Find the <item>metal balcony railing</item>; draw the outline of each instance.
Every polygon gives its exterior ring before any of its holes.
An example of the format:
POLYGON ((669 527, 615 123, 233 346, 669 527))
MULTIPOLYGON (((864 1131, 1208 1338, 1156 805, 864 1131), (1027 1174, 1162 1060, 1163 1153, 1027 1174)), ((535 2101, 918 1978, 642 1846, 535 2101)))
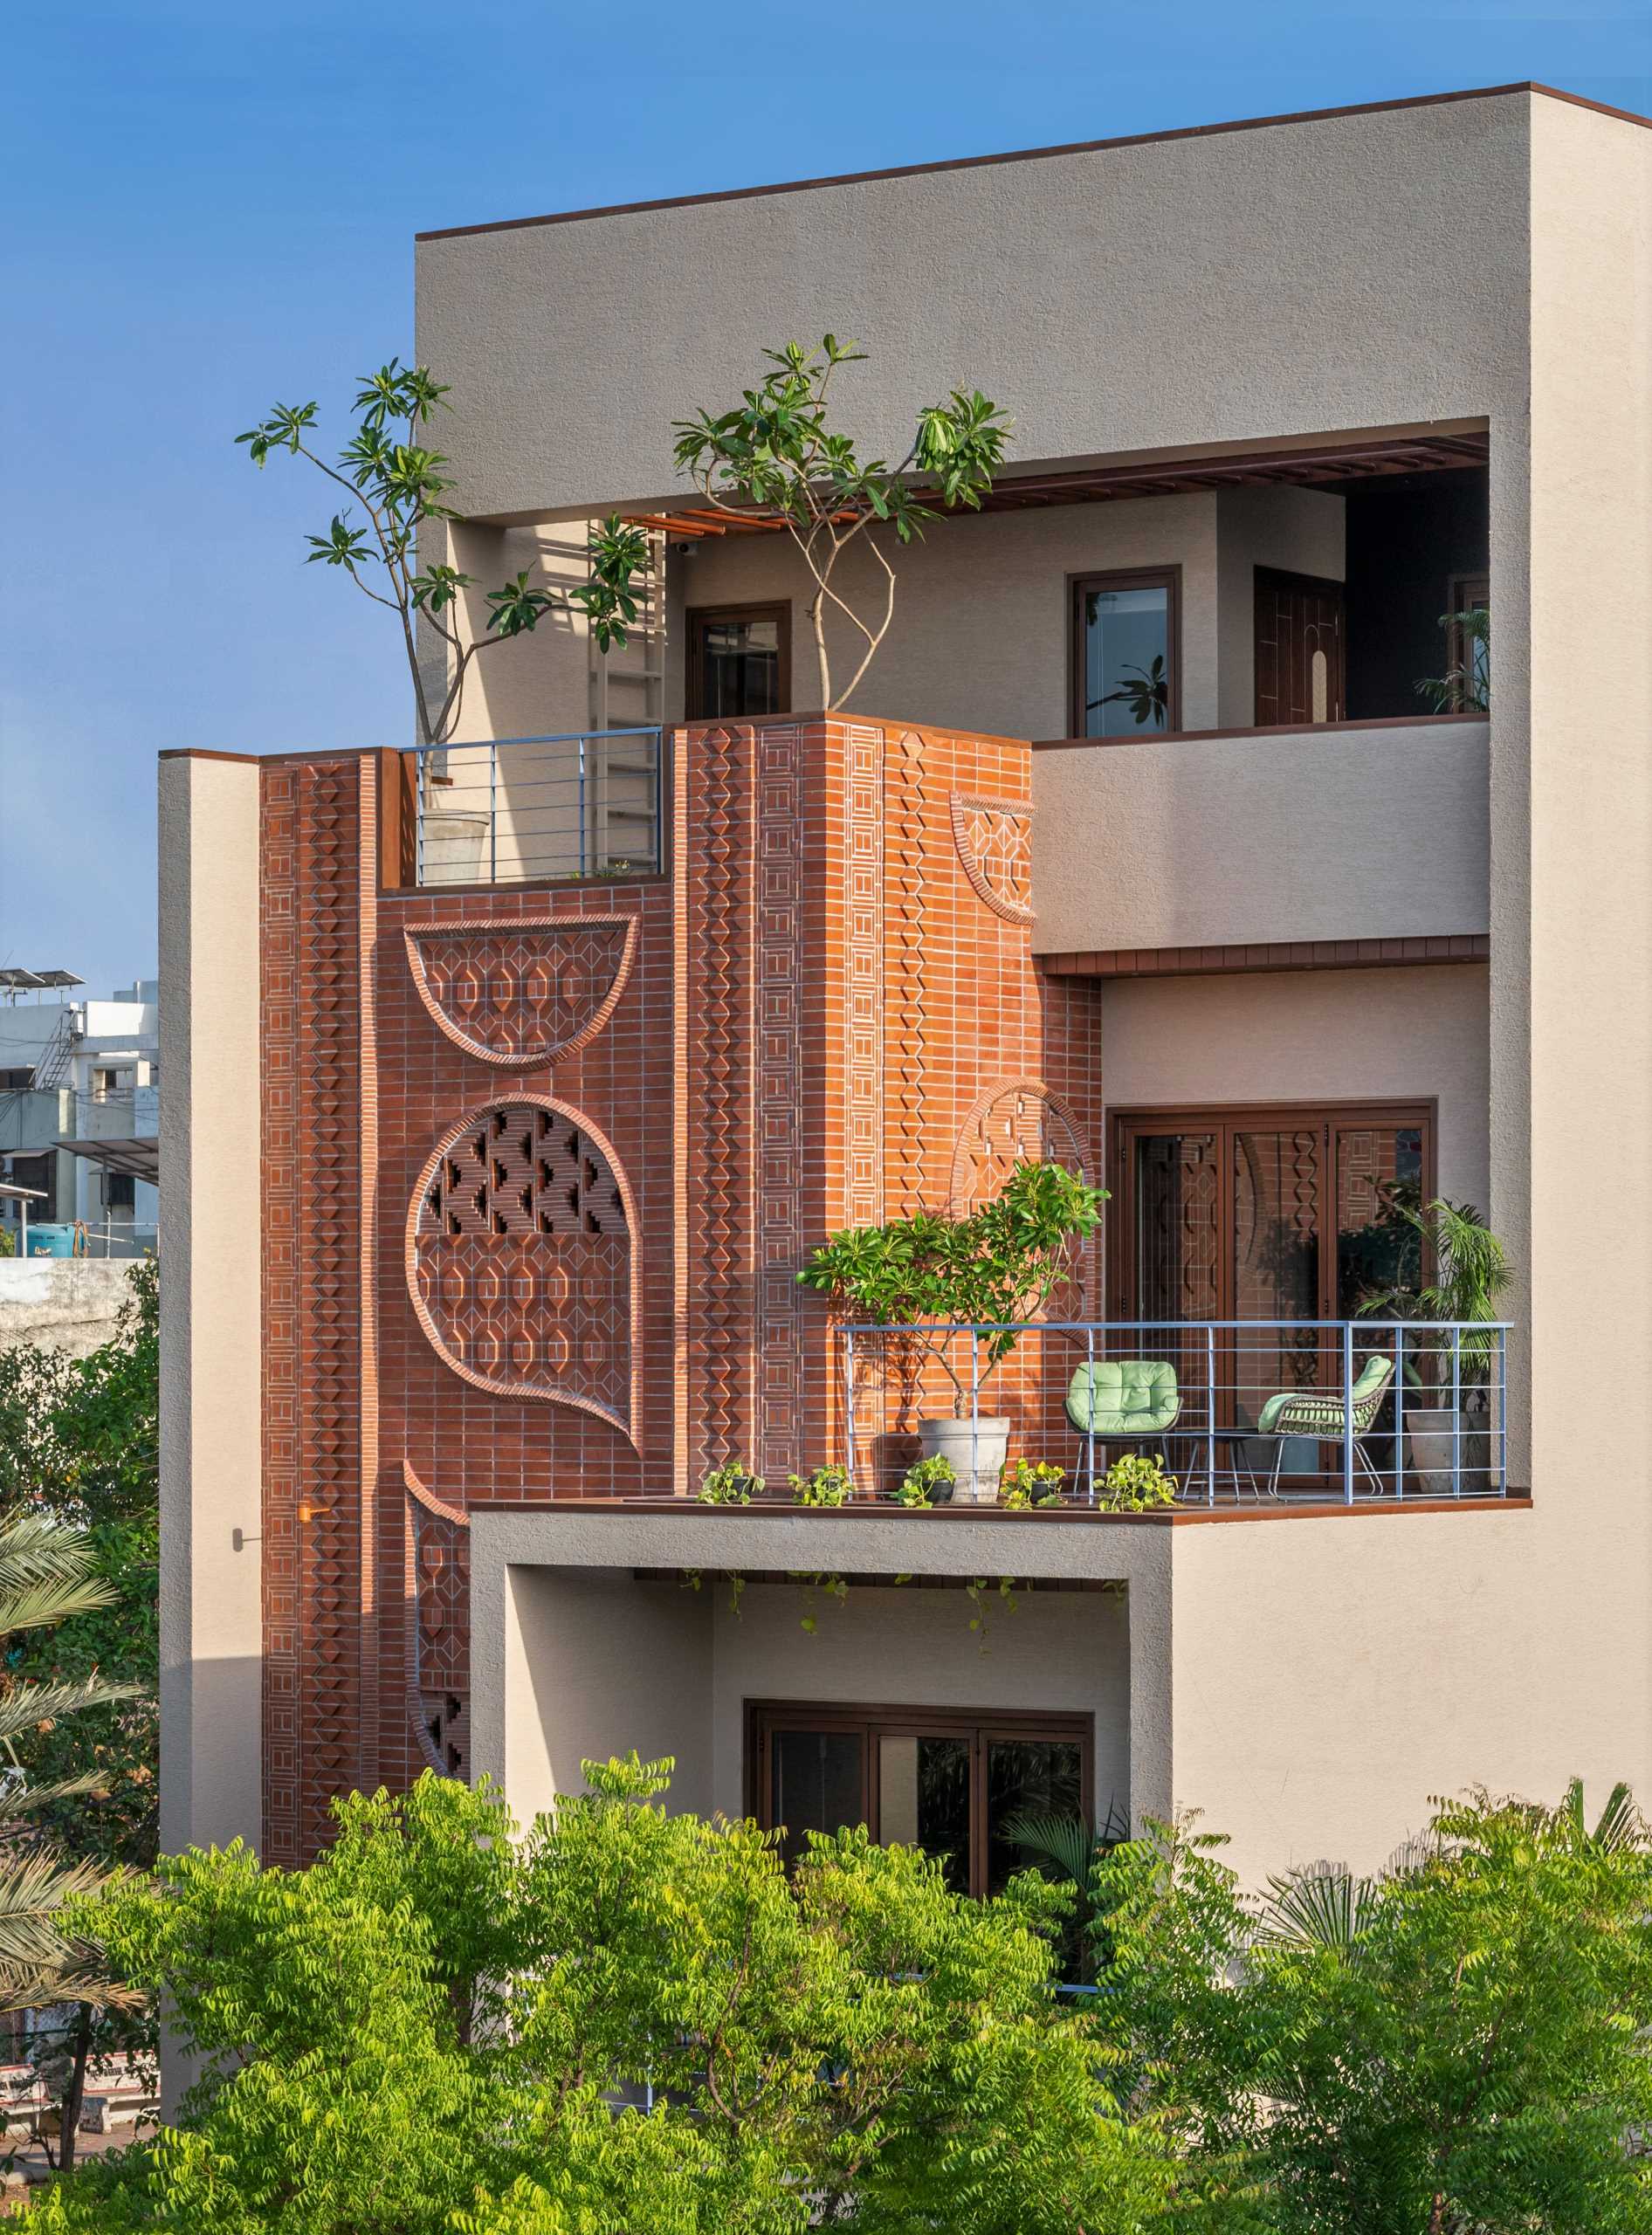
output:
POLYGON ((658 727, 456 743, 417 751, 416 852, 416 882, 422 886, 554 881, 630 873, 658 874, 663 870, 663 751, 658 727))
POLYGON ((1155 1455, 1176 1482, 1178 1504, 1393 1502, 1509 1496, 1507 1324, 1359 1320, 1149 1321, 850 1325, 838 1329, 846 1462, 858 1496, 888 1495, 919 1452, 919 1421, 953 1417, 960 1475, 994 1494, 1001 1460, 1059 1468, 1063 1503, 1106 1508, 1108 1467, 1125 1452, 1155 1455))

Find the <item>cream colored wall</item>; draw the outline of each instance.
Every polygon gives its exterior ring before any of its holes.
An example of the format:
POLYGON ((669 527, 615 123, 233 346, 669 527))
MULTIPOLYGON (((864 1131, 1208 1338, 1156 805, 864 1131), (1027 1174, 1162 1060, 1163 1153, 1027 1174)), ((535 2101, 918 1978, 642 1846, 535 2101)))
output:
POLYGON ((160 1561, 161 1843, 164 1850, 261 1837, 261 1356, 258 1178, 261 1159, 258 930, 258 768, 251 760, 179 755, 161 760, 159 786, 160 918, 161 1214, 166 1257, 161 1289, 160 1561))
POLYGON ((985 1641, 969 1630, 973 1605, 960 1589, 850 1587, 844 1600, 818 1599, 815 1633, 802 1631, 804 1593, 798 1585, 750 1585, 733 1613, 726 1592, 708 1577, 706 1588, 713 1592, 712 1787, 716 1805, 733 1816, 743 1812, 744 1703, 755 1700, 1080 1712, 1094 1716, 1095 1790, 1098 1815, 1105 1816, 1111 1798, 1126 1813, 1130 1804, 1130 1645, 1128 1615, 1123 1593, 1024 1591, 1013 1613, 992 1597, 985 1641))
MULTIPOLYGON (((1011 736, 1061 737, 1068 733, 1069 577, 1089 572, 1174 565, 1181 567, 1183 720, 1190 726, 1213 724, 1216 707, 1216 512, 1214 495, 1132 500, 970 518, 932 526, 921 545, 890 550, 898 576, 894 623, 852 705, 889 718, 1011 736)), ((672 649, 668 704, 681 707, 684 608, 784 599, 791 601, 793 705, 801 711, 818 707, 821 694, 807 608, 812 586, 788 537, 710 539, 692 558, 671 552, 668 562, 672 649)), ((861 610, 883 610, 877 559, 852 551, 840 564, 847 598, 861 610)), ((853 673, 852 632, 844 625, 828 634, 836 681, 853 673)))
MULTIPOLYGON (((443 430, 467 514, 544 519, 658 499, 681 487, 671 457, 672 423, 699 405, 725 409, 762 369, 761 348, 830 330, 858 336, 871 360, 842 375, 843 410, 877 455, 902 456, 918 409, 962 381, 978 384, 1016 416, 1014 459, 1025 466, 1060 458, 1525 411, 1528 151, 1532 97, 1520 93, 1401 109, 427 241, 417 248, 418 352, 452 387, 453 416, 443 430), (1476 211, 1474 257, 1442 251, 1442 211, 1476 211)), ((739 143, 730 141, 726 175, 741 183, 739 143)))
POLYGON ((1173 1532, 1175 1802, 1231 1840, 1223 1857, 1250 1887, 1293 1865, 1328 1859, 1365 1872, 1380 1867, 1428 1818, 1430 1800, 1485 1781, 1495 1790, 1558 1799, 1570 1774, 1583 1773, 1595 1801, 1629 1768, 1622 1718, 1612 1703, 1616 1654, 1607 1636, 1573 1629, 1545 1571, 1538 1515, 1519 1512, 1372 1516, 1184 1528, 1173 1532))
POLYGON ((1258 566, 1341 581, 1346 575, 1346 505, 1343 498, 1322 491, 1286 487, 1227 488, 1217 493, 1219 654, 1218 726, 1250 726, 1255 720, 1254 571, 1258 566))
POLYGON ((1485 723, 1399 728, 1307 731, 1298 734, 1110 744, 1043 752, 1033 755, 1035 952, 1050 952, 1480 933, 1489 929, 1490 749, 1485 723))
MULTIPOLYGON (((1652 132, 1546 101, 1533 112, 1529 847, 1511 815, 1505 841, 1514 870, 1530 864, 1529 910, 1522 919, 1516 875, 1492 939, 1506 952, 1508 1072, 1525 1053, 1520 1026, 1529 1028, 1530 1227, 1516 1241, 1532 1291, 1532 1474, 1542 1505, 1540 1552, 1549 1623, 1528 1683, 1572 1732, 1573 1750, 1607 1750, 1644 1793, 1652 1791, 1652 1512, 1644 1455, 1652 1435, 1652 1184, 1643 1145, 1652 1135, 1652 132), (1580 1421, 1580 1391, 1609 1392, 1610 1438, 1592 1438, 1580 1421), (1592 585, 1613 601, 1614 622, 1598 629, 1583 617, 1592 585), (1518 1014, 1519 969, 1529 961, 1529 1006, 1518 1014)), ((1500 1162, 1518 1171, 1523 1143, 1513 1130, 1497 1145, 1500 1162)), ((1494 691, 1524 686, 1520 667, 1508 681, 1499 650, 1494 691)))
POLYGON ((1277 973, 1239 973, 1107 980, 1102 1000, 1102 1067, 1107 1109, 1297 1101, 1437 1098, 1438 1185, 1443 1193, 1487 1207, 1490 1193, 1488 1097, 1487 973, 1484 965, 1467 964, 1277 973))
POLYGON ((679 1583, 638 1583, 625 1570, 587 1568, 573 1571, 521 1565, 510 1573, 504 1629, 506 1702, 502 1768, 505 1790, 520 1822, 548 1808, 556 1794, 583 1790, 582 1760, 604 1761, 635 1747, 644 1759, 674 1758, 673 1803, 705 1813, 715 1804, 711 1775, 711 1621, 708 1604, 679 1583))

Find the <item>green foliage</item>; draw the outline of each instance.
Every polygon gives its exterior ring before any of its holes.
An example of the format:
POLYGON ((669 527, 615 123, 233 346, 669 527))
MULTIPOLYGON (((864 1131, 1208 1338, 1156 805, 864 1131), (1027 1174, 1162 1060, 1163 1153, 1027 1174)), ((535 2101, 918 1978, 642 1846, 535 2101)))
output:
POLYGON ((747 1505, 764 1492, 765 1478, 755 1474, 748 1461, 731 1460, 704 1475, 697 1502, 711 1505, 747 1505))
POLYGON ((1109 1467, 1098 1493, 1098 1508, 1115 1511, 1142 1511, 1174 1506, 1179 1489, 1178 1479, 1165 1471, 1162 1454, 1151 1455, 1137 1450, 1121 1453, 1109 1467))
POLYGON ((854 1496, 853 1483, 846 1468, 834 1464, 816 1468, 806 1477, 792 1474, 787 1477, 795 1503, 805 1507, 820 1508, 836 1508, 850 1503, 854 1496))
POLYGON ((157 1820, 158 1544, 158 1277, 153 1261, 136 1262, 114 1338, 83 1360, 29 1344, 0 1350, 0 1515, 28 1507, 86 1535, 92 1550, 91 1571, 105 1595, 61 1624, 12 1640, 5 1666, 14 1679, 81 1686, 100 1675, 138 1688, 131 1696, 18 1733, 14 1756, 36 1785, 47 1788, 90 1768, 100 1785, 41 1805, 37 1820, 63 1847, 109 1867, 146 1867, 155 1858, 157 1820))
POLYGON ((1651 1869, 1639 1823, 1618 1795, 1592 1833, 1575 1792, 1556 1811, 1476 1795, 1440 1807, 1426 1840, 1387 1874, 1366 1884, 1325 1870, 1275 1883, 1263 1905, 1246 1903, 1208 1841, 1161 1825, 1103 1860, 1097 1874, 1108 1965, 1101 2016, 1118 2057, 1121 2104, 1162 2115, 1207 2180, 1240 2180, 1265 2200, 1264 2225, 1284 2235, 1572 2235, 1652 2226, 1652 2166, 1624 2144, 1652 2122, 1652 2067, 1642 2021, 1652 1994, 1651 1869))
POLYGON ((888 1494, 893 1503, 907 1508, 927 1508, 940 1501, 937 1493, 956 1483, 956 1470, 944 1455, 935 1454, 915 1461, 906 1471, 900 1482, 888 1494))
POLYGON ((1459 650, 1459 657, 1443 677, 1418 679, 1415 687, 1435 712, 1489 711, 1490 690, 1490 610, 1484 607, 1476 607, 1439 615, 1439 623, 1459 650))
POLYGON ((1153 2122, 1121 2120, 1108 2079, 1114 2055, 1093 2009, 1070 2007, 1052 1992, 1052 1948, 1062 1899, 1030 1875, 990 1902, 952 1894, 940 1864, 853 1832, 814 1838, 788 1881, 772 1833, 660 1809, 669 1765, 630 1758, 587 1770, 591 1792, 564 1797, 515 1842, 498 1794, 427 1778, 409 1797, 340 1803, 337 1842, 306 1872, 261 1867, 244 1849, 182 1858, 107 1893, 86 1920, 136 1980, 168 1993, 204 2072, 175 2129, 86 2169, 36 2207, 42 2234, 410 2235, 798 2235, 829 2225, 883 2235, 952 2226, 980 2235, 1067 2235, 1165 2225, 1179 2178, 1153 2122))
POLYGON ((1038 1508, 1053 1508, 1061 1505, 1066 1476, 1063 1468, 1049 1461, 1033 1462, 1020 1456, 1006 1469, 1002 1482, 1001 1503, 1005 1509, 1020 1510, 1038 1508))
POLYGON ((1019 1337, 1013 1324, 1033 1318, 1071 1267, 1073 1251, 1096 1228, 1106 1194, 1057 1163, 1021 1163, 999 1195, 960 1219, 925 1212, 878 1227, 840 1230, 816 1248, 797 1278, 828 1298, 836 1314, 870 1325, 914 1329, 911 1347, 938 1364, 952 1383, 958 1416, 967 1411, 969 1393, 952 1356, 952 1342, 945 1332, 924 1332, 925 1326, 981 1325, 994 1330, 981 1338, 982 1378, 1014 1350, 1019 1337))
MULTIPOLYGON (((1393 1214, 1415 1230, 1435 1267, 1435 1280, 1415 1289, 1394 1288, 1361 1299, 1359 1311, 1397 1319, 1454 1323, 1469 1331, 1497 1322, 1502 1300, 1514 1276, 1500 1238, 1485 1226, 1475 1207, 1439 1198, 1419 1208, 1391 1194, 1393 1214)), ((1472 1385, 1484 1384, 1496 1358, 1496 1336, 1464 1331, 1458 1339, 1460 1379, 1472 1385)), ((1421 1361, 1432 1358, 1437 1377, 1449 1354, 1451 1338, 1423 1338, 1413 1350, 1407 1377, 1415 1381, 1422 1378, 1421 1361)))
POLYGON ((451 391, 423 367, 405 368, 394 357, 375 374, 361 376, 354 402, 355 431, 331 464, 311 446, 319 405, 274 405, 266 417, 235 438, 261 470, 274 453, 303 457, 362 509, 368 526, 353 526, 350 505, 333 516, 326 533, 308 535, 308 561, 341 568, 364 595, 397 615, 409 667, 422 744, 442 744, 454 734, 471 662, 489 647, 532 631, 550 611, 582 608, 601 650, 624 643, 637 610, 633 579, 647 561, 646 532, 616 517, 592 525, 587 536, 590 580, 571 590, 553 592, 531 584, 527 570, 482 593, 487 616, 481 633, 467 642, 455 609, 476 580, 444 561, 419 566, 420 532, 429 524, 457 517, 443 499, 452 484, 446 457, 421 438, 451 391), (441 640, 449 673, 444 696, 432 699, 419 663, 416 624, 421 620, 441 640))
POLYGON ((838 367, 865 361, 855 344, 828 334, 816 352, 795 342, 762 353, 772 368, 729 412, 700 411, 676 425, 675 458, 712 505, 733 512, 761 507, 782 518, 816 585, 809 612, 816 645, 823 710, 844 705, 866 672, 892 621, 896 576, 889 557, 871 527, 886 524, 902 546, 920 537, 937 505, 977 509, 1002 462, 1011 422, 978 390, 953 389, 946 402, 920 409, 912 443, 898 464, 861 458, 851 438, 830 426, 827 394, 838 367), (875 596, 863 614, 833 580, 840 558, 857 540, 882 574, 880 615, 875 596), (860 639, 859 657, 847 684, 834 697, 826 624, 829 609, 860 639))

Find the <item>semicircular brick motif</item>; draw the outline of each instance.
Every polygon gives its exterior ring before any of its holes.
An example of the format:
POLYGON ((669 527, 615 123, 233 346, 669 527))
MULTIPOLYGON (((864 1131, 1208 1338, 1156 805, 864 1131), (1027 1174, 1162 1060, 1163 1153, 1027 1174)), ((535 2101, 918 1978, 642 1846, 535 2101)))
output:
POLYGON ((1006 920, 1024 925, 1033 920, 1031 835, 1033 808, 1029 802, 951 794, 952 823, 958 853, 971 885, 988 907, 1006 920))
POLYGON ((629 1182, 609 1144, 580 1111, 551 1097, 505 1097, 474 1111, 447 1131, 423 1166, 409 1209, 405 1268, 414 1308, 424 1332, 443 1360, 465 1380, 492 1395, 567 1404, 609 1420, 635 1443, 641 1295, 635 1207, 629 1182))
MULTIPOLYGON (((1070 1111, 1040 1080, 1022 1078, 1001 1082, 988 1089, 974 1105, 959 1132, 951 1173, 950 1209, 959 1218, 1000 1193, 1020 1163, 1057 1162, 1087 1179, 1093 1179, 1077 1124, 1070 1111)), ((1093 1241, 1077 1254, 1073 1281, 1063 1283, 1049 1300, 1048 1317, 1070 1319, 1082 1318, 1084 1296, 1096 1290, 1097 1253, 1093 1241)))
POLYGON ((406 951, 414 983, 432 1020, 451 1040, 482 1062, 506 1067, 550 1063, 587 1044, 606 1025, 630 975, 637 934, 635 915, 522 918, 485 922, 415 925, 405 927, 406 951))

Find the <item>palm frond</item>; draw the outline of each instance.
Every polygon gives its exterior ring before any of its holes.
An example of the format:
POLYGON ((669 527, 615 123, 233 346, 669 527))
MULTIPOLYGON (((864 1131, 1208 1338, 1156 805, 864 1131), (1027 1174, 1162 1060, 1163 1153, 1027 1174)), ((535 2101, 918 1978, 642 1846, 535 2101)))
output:
POLYGON ((15 1979, 41 1979, 78 1960, 76 1951, 59 1927, 56 1916, 66 1901, 94 1893, 104 1881, 104 1874, 87 1861, 65 1861, 53 1850, 0 1857, 0 1970, 15 1979))
POLYGON ((81 1680, 22 1681, 0 1697, 0 1744, 45 1722, 55 1722, 90 1709, 127 1702, 146 1696, 141 1687, 93 1677, 81 1680))
POLYGON ((1604 1854, 1626 1853, 1647 1846, 1648 1826, 1635 1802, 1630 1786, 1621 1781, 1614 1785, 1593 1831, 1588 1827, 1585 1812, 1584 1787, 1582 1778, 1573 1778, 1557 1812, 1580 1841, 1604 1854))
POLYGON ((50 2008, 62 2003, 86 2002, 101 2007, 141 2009, 149 1999, 148 1993, 109 1978, 92 1956, 79 1956, 65 1945, 65 1959, 55 1970, 10 1967, 0 1961, 0 2014, 50 2008))
POLYGON ((1255 1935, 1260 1944, 1282 1948, 1319 1949, 1340 1955, 1350 1953, 1369 1922, 1375 1888, 1372 1881, 1343 1870, 1321 1869, 1270 1878, 1255 1935))
POLYGON ((1050 1812, 1022 1812, 1007 1819, 1002 1827, 1003 1835, 1038 1860, 1050 1864, 1059 1875, 1084 1892, 1089 1888, 1096 1853, 1097 1837, 1083 1817, 1050 1812))
POLYGON ((105 1772, 94 1769, 39 1785, 22 1779, 8 1788, 0 1781, 0 1825, 24 1818, 45 1807, 69 1798, 105 1794, 108 1789, 109 1779, 105 1772))
POLYGON ((114 1585, 106 1578, 55 1579, 43 1578, 7 1586, 0 1583, 0 1635, 52 1626, 86 1613, 97 1611, 113 1604, 117 1595, 114 1585))

